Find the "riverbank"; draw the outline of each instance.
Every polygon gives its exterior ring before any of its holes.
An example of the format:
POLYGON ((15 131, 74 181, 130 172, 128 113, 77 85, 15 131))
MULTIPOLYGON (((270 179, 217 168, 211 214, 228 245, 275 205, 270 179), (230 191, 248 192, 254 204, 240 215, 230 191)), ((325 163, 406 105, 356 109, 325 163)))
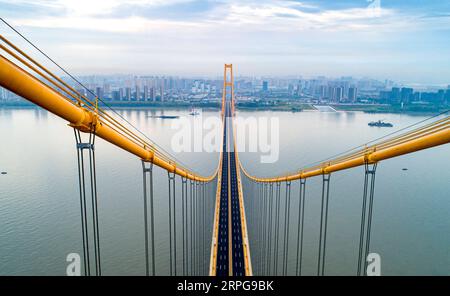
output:
MULTIPOLYGON (((442 107, 429 105, 408 105, 401 108, 401 106, 381 104, 330 104, 328 105, 337 111, 376 113, 383 113, 423 115, 437 114, 449 110, 442 107)), ((193 103, 183 102, 140 102, 118 101, 106 101, 107 105, 115 109, 125 109, 182 110, 194 109, 213 110, 220 110, 221 106, 220 102, 197 102, 193 103)), ((294 101, 286 101, 284 102, 271 103, 249 102, 237 102, 236 109, 244 111, 272 111, 291 112, 312 111, 317 110, 311 103, 302 103, 294 101)), ((0 101, 0 108, 7 109, 36 108, 37 106, 27 101, 0 101)), ((100 104, 100 107, 105 107, 104 105, 100 104)))
POLYGON ((331 104, 329 105, 338 111, 356 111, 368 113, 386 113, 401 114, 399 113, 418 115, 423 115, 438 114, 446 111, 449 109, 442 107, 438 106, 426 105, 407 105, 403 107, 395 105, 385 105, 377 104, 379 105, 365 104, 331 104))

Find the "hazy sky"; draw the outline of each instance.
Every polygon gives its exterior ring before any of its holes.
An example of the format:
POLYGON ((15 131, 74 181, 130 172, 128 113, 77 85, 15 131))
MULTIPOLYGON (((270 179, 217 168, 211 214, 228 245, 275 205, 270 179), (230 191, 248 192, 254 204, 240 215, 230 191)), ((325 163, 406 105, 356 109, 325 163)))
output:
MULTIPOLYGON (((387 78, 410 83, 450 83, 450 0, 316 0, 294 1, 259 0, 248 1, 152 0, 0 0, 0 16, 13 24, 75 74, 133 73, 140 74, 201 75, 221 75, 223 63, 233 63, 239 75, 289 75, 368 76, 382 79, 387 78)), ((0 31, 7 36, 12 36, 6 26, 0 25, 0 31)))

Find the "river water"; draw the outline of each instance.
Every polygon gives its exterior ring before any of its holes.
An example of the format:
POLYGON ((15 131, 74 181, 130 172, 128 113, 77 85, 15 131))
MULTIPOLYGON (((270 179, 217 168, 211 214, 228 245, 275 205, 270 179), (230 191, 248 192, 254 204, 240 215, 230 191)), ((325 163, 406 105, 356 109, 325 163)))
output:
MULTIPOLYGON (((64 121, 42 110, 37 109, 0 109, 0 171, 6 171, 7 175, 0 175, 0 275, 64 275, 67 266, 66 257, 68 253, 82 253, 75 142, 73 132, 64 121)), ((381 269, 383 275, 450 275, 450 197, 450 172, 448 168, 450 146, 443 146, 383 162, 378 167, 377 171, 371 245, 371 251, 381 255, 381 269)), ((424 119, 427 117, 395 114, 368 114, 360 112, 328 112, 308 111, 296 113, 264 111, 250 112, 237 112, 242 118, 278 118, 279 125, 279 159, 274 163, 261 163, 259 153, 240 153, 240 159, 250 173, 260 176, 271 176, 300 168, 424 119), (394 129, 369 128, 367 122, 383 119, 394 124, 394 129)), ((96 147, 102 263, 103 275, 139 275, 145 273, 142 214, 142 176, 140 160, 98 139, 96 147)), ((329 219, 325 273, 331 275, 354 275, 356 270, 364 171, 362 167, 331 175, 329 219)), ((316 274, 320 215, 321 178, 307 180, 303 274, 316 274)), ((167 173, 156 171, 156 262, 158 274, 168 274, 167 177, 167 173)), ((178 119, 163 119, 151 117, 161 115, 161 111, 137 110, 119 110, 120 113, 166 150, 172 151, 171 139, 176 132, 171 124, 178 119)), ((203 174, 212 174, 217 164, 218 154, 203 152, 172 153, 185 164, 203 174)), ((296 224, 298 201, 298 181, 292 184, 291 238, 289 244, 289 274, 295 271, 296 224)), ((187 110, 169 110, 163 114, 184 116, 193 122, 199 119, 189 117, 187 110)), ((218 117, 218 112, 204 110, 203 117, 218 117)), ((258 243, 250 242, 250 248, 259 249, 258 243)))

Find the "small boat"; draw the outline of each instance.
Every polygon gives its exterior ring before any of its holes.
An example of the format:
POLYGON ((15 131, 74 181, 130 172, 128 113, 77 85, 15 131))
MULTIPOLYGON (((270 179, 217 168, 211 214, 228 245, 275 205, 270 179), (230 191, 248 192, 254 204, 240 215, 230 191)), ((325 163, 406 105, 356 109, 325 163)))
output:
POLYGON ((8 172, 4 171, 0 173, 3 175, 6 175, 7 173, 8 172))
POLYGON ((368 123, 369 126, 374 127, 393 127, 393 124, 385 122, 381 120, 379 120, 377 121, 368 123))
POLYGON ((201 113, 197 110, 192 108, 190 111, 189 115, 196 116, 200 114, 201 113))

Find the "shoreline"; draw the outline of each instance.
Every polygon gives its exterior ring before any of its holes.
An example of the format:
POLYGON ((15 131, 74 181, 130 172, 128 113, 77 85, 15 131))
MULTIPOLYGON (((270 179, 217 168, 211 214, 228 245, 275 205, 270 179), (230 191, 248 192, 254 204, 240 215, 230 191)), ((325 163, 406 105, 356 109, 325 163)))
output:
MULTIPOLYGON (((443 108, 435 107, 428 110, 412 109, 401 109, 395 106, 389 105, 371 105, 357 104, 353 105, 347 104, 323 104, 323 106, 329 106, 333 108, 338 112, 360 112, 376 114, 396 114, 419 115, 435 115, 448 110, 443 108)), ((117 110, 188 110, 192 108, 210 111, 219 111, 221 106, 217 103, 203 103, 198 104, 178 103, 162 103, 111 102, 107 102, 108 106, 117 110)), ((308 112, 321 112, 313 107, 314 103, 299 103, 295 102, 292 104, 269 105, 261 106, 241 104, 236 105, 237 110, 241 111, 254 112, 270 111, 277 112, 289 112, 293 113, 308 112)), ((0 102, 0 109, 40 109, 40 107, 29 102, 0 102)))

